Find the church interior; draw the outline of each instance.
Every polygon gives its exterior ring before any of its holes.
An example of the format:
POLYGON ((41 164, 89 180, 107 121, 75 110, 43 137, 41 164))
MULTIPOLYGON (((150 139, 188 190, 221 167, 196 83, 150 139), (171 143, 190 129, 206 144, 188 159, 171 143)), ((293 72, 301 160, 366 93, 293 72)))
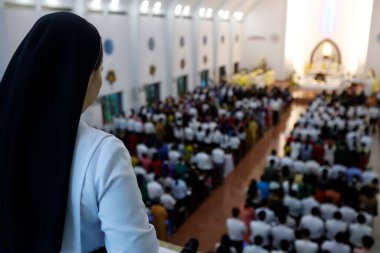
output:
POLYGON ((37 20, 48 13, 71 12, 82 17, 95 26, 101 36, 103 55, 102 85, 98 99, 81 115, 81 120, 92 127, 112 135, 122 141, 128 151, 149 222, 154 226, 161 253, 185 252, 222 253, 380 253, 380 220, 378 216, 379 197, 380 149, 380 0, 9 0, 0 0, 0 77, 2 77, 19 44, 37 20))

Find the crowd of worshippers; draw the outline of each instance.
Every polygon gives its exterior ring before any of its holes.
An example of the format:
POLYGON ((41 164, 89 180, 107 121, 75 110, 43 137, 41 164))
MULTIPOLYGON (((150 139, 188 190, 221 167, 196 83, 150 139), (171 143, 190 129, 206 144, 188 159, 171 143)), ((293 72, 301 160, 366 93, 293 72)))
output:
POLYGON ((371 127, 378 125, 379 111, 377 107, 366 107, 363 103, 359 103, 356 96, 343 93, 345 97, 323 94, 311 103, 309 108, 299 119, 289 137, 284 148, 285 157, 278 157, 275 149, 268 158, 267 165, 260 181, 252 180, 247 190, 245 204, 232 210, 232 216, 226 223, 228 234, 224 235, 217 249, 218 253, 233 252, 242 253, 292 252, 299 253, 369 253, 374 241, 372 235, 374 218, 378 213, 377 195, 379 191, 379 175, 367 166, 373 138, 369 133, 371 127), (346 105, 341 101, 349 101, 346 105))
POLYGON ((149 207, 149 211, 159 239, 166 240, 168 234, 184 221, 187 215, 194 210, 210 191, 222 182, 225 174, 234 169, 234 166, 257 139, 273 124, 277 124, 280 118, 281 111, 292 101, 292 97, 287 90, 283 91, 277 88, 268 89, 244 88, 223 85, 217 87, 202 89, 197 89, 176 101, 172 98, 143 107, 137 112, 131 109, 131 114, 126 118, 120 115, 114 120, 115 133, 125 144, 131 155, 132 161, 145 204, 149 207))

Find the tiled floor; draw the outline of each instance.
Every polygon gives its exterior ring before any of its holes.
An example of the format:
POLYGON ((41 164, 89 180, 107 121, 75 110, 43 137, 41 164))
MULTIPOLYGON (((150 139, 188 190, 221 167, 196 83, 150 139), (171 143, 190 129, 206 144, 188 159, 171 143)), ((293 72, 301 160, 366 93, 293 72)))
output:
POLYGON ((254 178, 258 179, 262 172, 267 157, 273 148, 278 149, 280 155, 282 155, 282 148, 284 145, 286 136, 290 132, 299 116, 306 108, 306 104, 293 104, 289 110, 283 115, 282 120, 277 126, 271 128, 259 142, 254 146, 236 168, 226 179, 223 185, 214 190, 209 197, 185 223, 180 227, 179 231, 170 237, 170 242, 179 245, 184 245, 187 240, 192 237, 198 238, 200 242, 200 249, 203 253, 214 249, 215 243, 219 241, 222 234, 226 232, 225 221, 230 214, 232 208, 243 203, 246 188, 250 180, 254 178))

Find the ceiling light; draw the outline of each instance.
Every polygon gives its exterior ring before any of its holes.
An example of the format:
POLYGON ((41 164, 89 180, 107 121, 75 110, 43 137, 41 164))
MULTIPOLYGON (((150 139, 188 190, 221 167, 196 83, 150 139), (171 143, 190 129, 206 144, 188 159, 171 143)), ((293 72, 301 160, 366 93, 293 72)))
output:
POLYGON ((225 17, 224 16, 224 10, 219 10, 218 12, 218 16, 221 18, 225 17))
POLYGON ((226 20, 229 19, 230 13, 231 12, 227 10, 225 11, 224 12, 223 18, 226 20))
POLYGON ((161 10, 161 5, 162 5, 160 1, 156 2, 155 3, 153 8, 153 12, 156 14, 159 14, 161 10))
POLYGON ((233 15, 236 20, 241 21, 243 19, 244 15, 242 12, 234 12, 234 15, 233 15))
POLYGON ((189 5, 186 5, 183 9, 183 15, 185 16, 189 16, 190 12, 191 9, 189 5))
POLYGON ((199 16, 202 17, 204 17, 206 13, 206 8, 202 7, 203 8, 200 8, 199 12, 199 16))
POLYGON ((141 2, 140 8, 140 12, 143 13, 148 13, 149 5, 149 1, 147 0, 145 0, 141 2))
POLYGON ((97 8, 95 9, 101 8, 101 0, 93 0, 92 3, 93 8, 97 8))
POLYGON ((177 6, 176 4, 175 11, 174 12, 176 16, 177 16, 181 15, 182 9, 182 5, 178 4, 177 6))
POLYGON ((118 4, 119 4, 119 0, 111 0, 111 7, 113 8, 117 8, 118 4))
POLYGON ((213 10, 210 8, 208 8, 206 12, 206 16, 207 18, 211 18, 213 13, 213 10))

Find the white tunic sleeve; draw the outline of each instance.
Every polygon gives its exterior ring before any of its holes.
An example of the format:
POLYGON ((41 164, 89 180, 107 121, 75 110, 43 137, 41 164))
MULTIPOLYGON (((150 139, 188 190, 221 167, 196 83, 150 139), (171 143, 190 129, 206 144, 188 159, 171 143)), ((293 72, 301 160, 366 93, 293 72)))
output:
POLYGON ((129 154, 122 142, 113 137, 108 137, 103 140, 94 153, 88 168, 96 168, 94 171, 94 183, 98 208, 98 216, 101 222, 101 229, 105 235, 105 244, 108 252, 117 253, 127 252, 142 253, 153 253, 158 252, 158 242, 153 226, 149 224, 147 215, 144 210, 145 210, 140 191, 138 187, 136 177, 133 171, 129 154))

